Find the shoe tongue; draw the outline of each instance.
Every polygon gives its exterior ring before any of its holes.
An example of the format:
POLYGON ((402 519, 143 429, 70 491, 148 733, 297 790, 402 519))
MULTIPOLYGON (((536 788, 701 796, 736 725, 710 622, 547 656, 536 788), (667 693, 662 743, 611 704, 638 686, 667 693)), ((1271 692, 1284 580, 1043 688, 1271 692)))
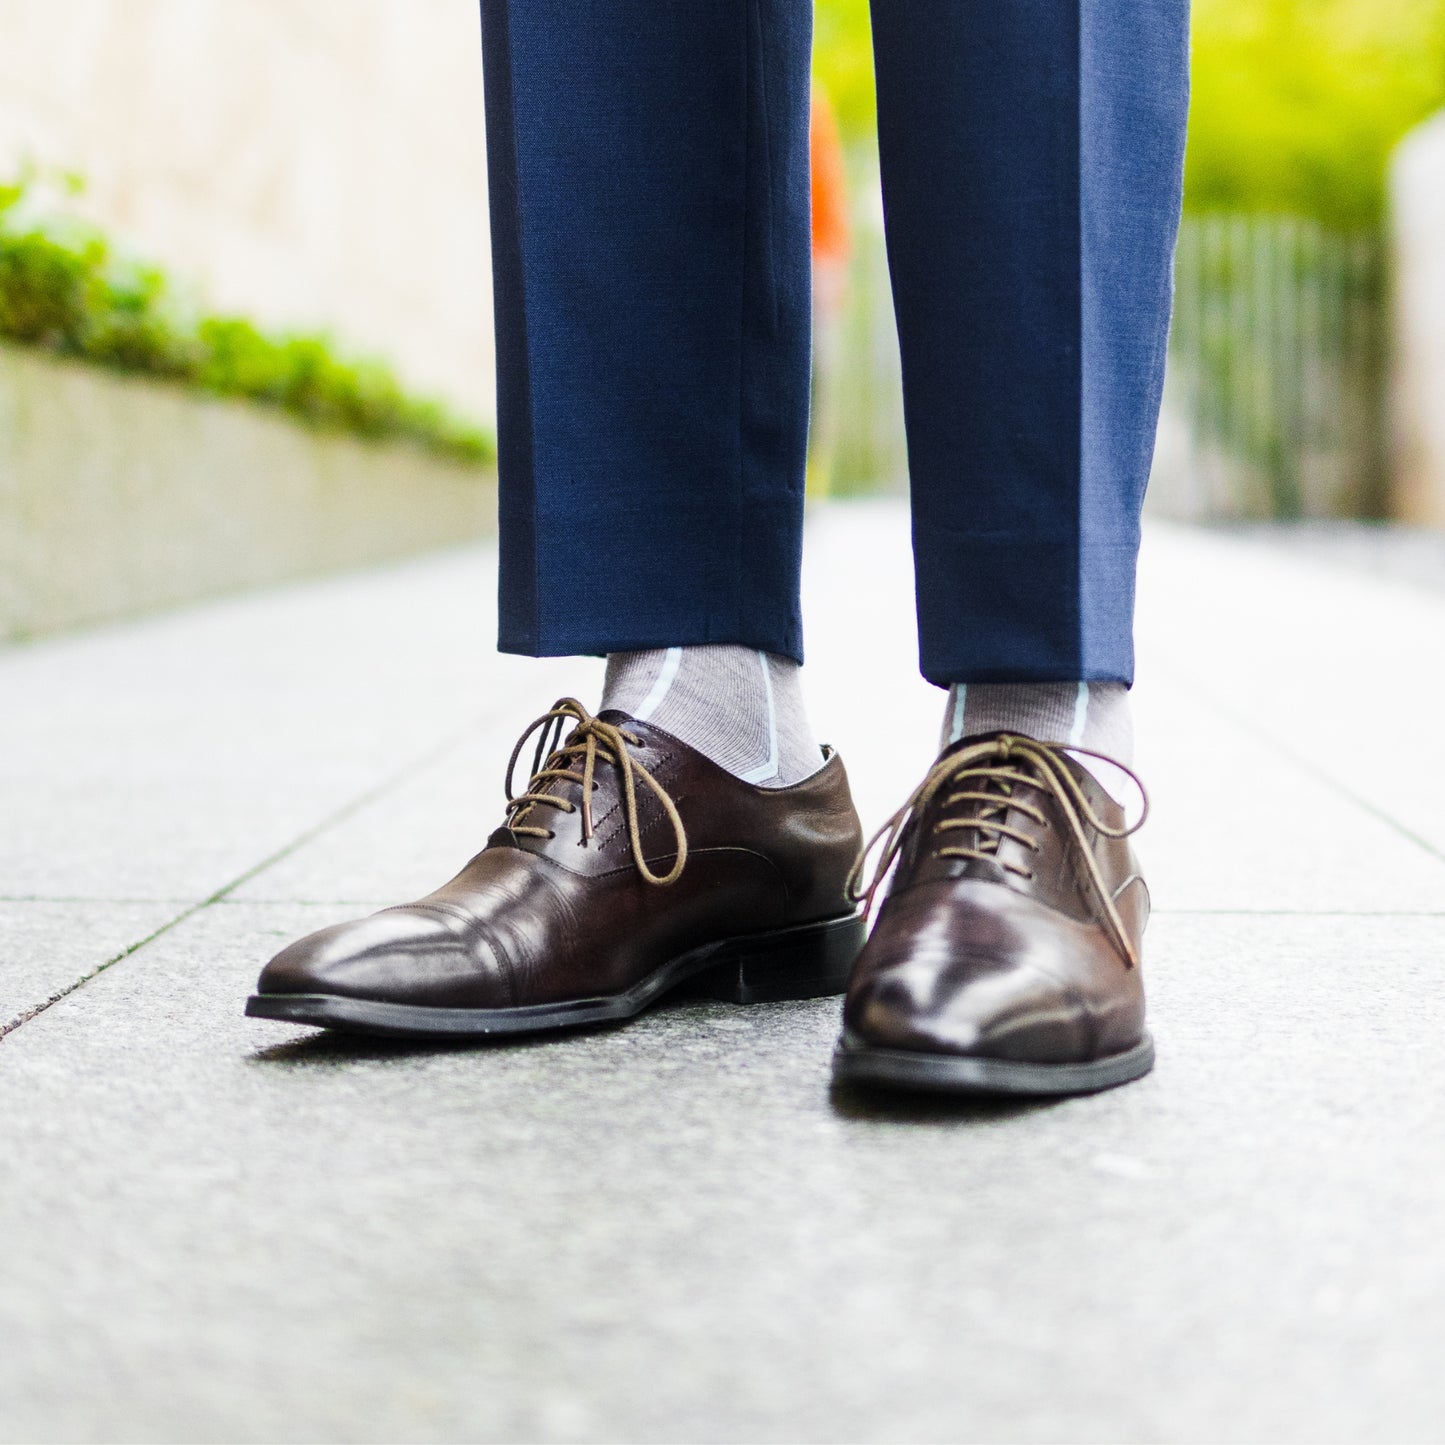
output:
POLYGON ((947 746, 940 756, 967 748, 989 743, 1005 737, 1014 738, 1023 738, 1028 741, 1037 741, 1027 735, 1006 729, 997 729, 991 731, 965 735, 947 746))
MULTIPOLYGON (((987 815, 1003 819, 1012 805, 1013 788, 1003 780, 978 776, 966 779, 968 792, 996 795, 998 802, 994 805, 975 798, 950 805, 946 800, 954 785, 945 784, 941 791, 940 801, 945 812, 959 817, 987 815)), ((1030 760, 1011 751, 1006 757, 1001 752, 993 758, 983 757, 968 765, 970 769, 1003 766, 1031 778, 1037 776, 1037 767, 1030 760)), ((964 750, 989 743, 999 738, 1021 736, 1004 729, 967 736, 950 745, 940 756, 940 761, 964 750)), ((972 844, 979 852, 991 855, 997 852, 1000 837, 985 830, 975 836, 972 844)), ((968 870, 989 877, 1000 871, 990 856, 987 862, 981 859, 970 860, 968 870)))
MULTIPOLYGON (((939 761, 968 749, 994 742, 1004 737, 1017 738, 1027 736, 1005 730, 996 730, 992 732, 968 735, 952 743, 939 754, 939 761)), ((993 759, 979 759, 976 766, 989 766, 1003 764, 1031 776, 1037 775, 1037 767, 1033 762, 1016 751, 1011 750, 1005 758, 1001 752, 993 759)))
MULTIPOLYGON (((609 724, 621 730, 631 731, 636 728, 645 726, 622 709, 609 708, 595 715, 598 720, 609 724)), ((599 746, 596 756, 596 774, 600 781, 601 775, 617 766, 603 747, 599 746)), ((554 793, 561 790, 578 788, 580 784, 574 780, 559 778, 548 780, 541 790, 554 793)), ((579 751, 570 755, 565 764, 574 772, 580 773, 583 767, 583 755, 579 751)), ((570 729, 558 741, 558 748, 565 746, 571 734, 570 729)), ((621 742, 624 749, 628 746, 625 737, 621 742)))
MULTIPOLYGON (((559 764, 579 776, 546 778, 539 786, 528 790, 552 796, 559 796, 569 792, 577 792, 581 786, 579 778, 584 764, 583 756, 579 753, 571 754, 559 764)), ((627 714, 615 708, 596 715, 599 719, 619 726, 624 722, 632 722, 627 714)), ((554 751, 544 756, 541 763, 544 767, 552 763, 557 751, 564 747, 573 730, 569 729, 559 737, 554 751)), ((604 773, 613 766, 605 754, 599 750, 596 761, 596 775, 599 781, 604 773)), ((532 811, 530 807, 517 815, 519 820, 532 811)))

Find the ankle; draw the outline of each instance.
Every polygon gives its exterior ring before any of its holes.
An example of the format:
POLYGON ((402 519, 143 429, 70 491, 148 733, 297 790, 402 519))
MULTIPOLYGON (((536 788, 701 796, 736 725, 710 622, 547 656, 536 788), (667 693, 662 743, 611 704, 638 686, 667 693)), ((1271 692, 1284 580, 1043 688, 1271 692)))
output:
POLYGON ((601 708, 615 708, 666 731, 743 780, 765 787, 787 787, 814 773, 822 764, 821 751, 811 731, 802 697, 799 664, 787 658, 736 645, 710 644, 609 654, 601 708))
POLYGON ((1116 800, 1124 804, 1135 790, 1120 769, 1090 755, 1094 751, 1128 768, 1133 763, 1133 729, 1128 687, 1118 682, 1067 682, 1022 684, 956 683, 950 688, 944 716, 941 744, 944 748, 964 737, 1002 731, 1018 733, 1038 740, 1091 750, 1074 756, 1116 800))

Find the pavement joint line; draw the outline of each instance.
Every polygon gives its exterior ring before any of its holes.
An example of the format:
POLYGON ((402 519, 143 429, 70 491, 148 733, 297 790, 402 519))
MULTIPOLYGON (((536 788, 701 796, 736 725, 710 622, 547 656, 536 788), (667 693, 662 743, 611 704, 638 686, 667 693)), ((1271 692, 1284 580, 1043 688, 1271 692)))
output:
POLYGON ((1162 670, 1174 685, 1289 760, 1308 774, 1391 829, 1441 863, 1445 865, 1445 851, 1419 834, 1375 803, 1348 786, 1319 764, 1292 749, 1268 727, 1218 699, 1214 693, 1187 682, 1166 666, 1162 670))
POLYGON ((49 997, 0 1025, 0 1042, 25 1025, 114 966, 205 909, 225 900, 229 894, 332 828, 427 769, 463 745, 495 716, 500 708, 490 708, 448 734, 399 769, 338 808, 208 896, 193 903, 145 937, 125 947, 49 997))
POLYGON ((234 907, 264 906, 271 907, 347 907, 383 909, 394 906, 393 900, 370 898, 269 898, 248 896, 244 898, 229 897, 218 900, 219 904, 234 907))
POLYGON ((97 904, 116 905, 189 904, 195 902, 195 898, 162 896, 145 897, 84 896, 35 894, 14 895, 0 894, 0 904, 97 904))
MULTIPOLYGON (((122 906, 139 906, 163 904, 188 906, 202 901, 192 896, 121 897, 102 895, 58 895, 38 894, 10 895, 0 894, 0 905, 15 904, 65 905, 70 904, 122 906)), ((306 897, 273 897, 217 900, 235 903, 249 903, 319 905, 342 904, 363 906, 381 901, 374 898, 340 897, 307 898, 306 897)))
POLYGON ((1432 909, 1418 910, 1329 909, 1325 910, 1297 909, 1252 909, 1162 908, 1154 907, 1150 913, 1151 917, 1173 916, 1178 917, 1292 917, 1315 918, 1371 918, 1380 919, 1403 918, 1445 918, 1445 910, 1432 909))

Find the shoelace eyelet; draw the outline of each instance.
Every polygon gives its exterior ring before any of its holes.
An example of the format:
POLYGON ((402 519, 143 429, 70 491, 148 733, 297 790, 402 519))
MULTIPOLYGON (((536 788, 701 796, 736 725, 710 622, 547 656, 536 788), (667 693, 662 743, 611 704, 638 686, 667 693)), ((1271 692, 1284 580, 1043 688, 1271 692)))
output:
MULTIPOLYGON (((1005 835, 1027 843, 1036 854, 1044 849, 1037 839, 1025 837, 997 814, 1017 806, 1048 830, 1052 824, 1033 807, 1014 798, 1014 784, 1051 794, 1082 865, 1081 881, 1093 897, 1100 919, 1127 968, 1137 966, 1139 954, 1094 856, 1093 847, 1099 838, 1122 840, 1138 830, 1149 816, 1148 794, 1131 768, 1092 749, 1004 734, 943 754, 902 805, 862 849, 847 882, 848 895, 870 912, 894 865, 903 854, 909 821, 922 813, 944 788, 964 782, 964 790, 944 798, 947 803, 966 800, 968 779, 1006 788, 996 798, 979 799, 990 804, 996 816, 969 822, 940 819, 929 832, 930 840, 949 826, 975 829, 982 839, 992 834, 993 854, 1005 835), (1136 822, 1115 825, 1100 817, 1066 761, 1065 753, 1098 757, 1121 769, 1137 786, 1144 806, 1136 822), (867 888, 861 886, 866 863, 877 845, 882 844, 867 888), (1020 762, 1026 765, 1030 776, 1015 775, 1020 762)), ((981 857, 981 851, 942 848, 940 856, 981 857)), ((1004 864, 1014 874, 1032 881, 1035 873, 1004 864)))
POLYGON ((515 746, 507 768, 505 790, 508 802, 508 824, 516 833, 553 839, 556 833, 525 822, 532 809, 549 806, 570 813, 581 811, 583 847, 594 835, 591 803, 598 760, 616 770, 620 784, 618 800, 626 825, 633 862, 645 883, 666 887, 680 877, 688 856, 686 830, 675 803, 649 769, 632 757, 629 748, 646 748, 645 740, 631 729, 622 729, 588 712, 575 698, 564 698, 525 729, 515 746), (637 785, 639 781, 653 794, 671 828, 676 846, 672 867, 665 873, 655 873, 649 865, 643 849, 637 785), (518 795, 512 785, 516 764, 529 737, 539 733, 528 789, 518 795), (581 806, 544 789, 563 779, 581 786, 581 806), (569 721, 575 725, 564 741, 563 729, 569 721), (580 774, 571 764, 581 761, 580 774))

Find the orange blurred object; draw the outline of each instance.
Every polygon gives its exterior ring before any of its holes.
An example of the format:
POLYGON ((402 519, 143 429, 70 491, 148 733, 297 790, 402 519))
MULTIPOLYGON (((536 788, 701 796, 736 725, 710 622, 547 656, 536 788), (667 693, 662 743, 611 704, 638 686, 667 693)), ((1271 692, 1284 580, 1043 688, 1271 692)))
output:
POLYGON ((826 93, 815 85, 812 92, 810 122, 811 187, 812 195, 812 254, 815 268, 828 271, 845 267, 850 249, 850 232, 847 202, 847 185, 842 146, 835 113, 826 93))
POLYGON ((812 497, 827 495, 831 489, 839 423, 838 392, 850 246, 851 241, 845 163, 836 116, 826 92, 815 86, 812 93, 810 117, 810 169, 812 202, 813 382, 807 467, 807 490, 812 497))

